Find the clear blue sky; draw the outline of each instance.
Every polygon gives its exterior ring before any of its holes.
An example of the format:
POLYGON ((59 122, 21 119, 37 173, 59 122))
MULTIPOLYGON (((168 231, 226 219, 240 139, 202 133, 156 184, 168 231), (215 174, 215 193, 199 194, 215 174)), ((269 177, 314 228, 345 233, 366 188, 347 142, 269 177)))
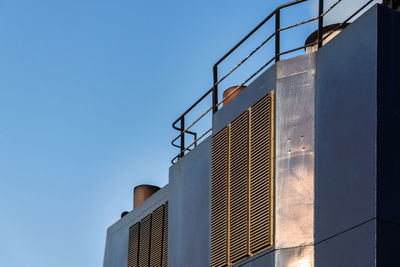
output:
MULTIPOLYGON (((2 0, 0 4, 0 249, 0 267, 91 267, 102 266, 106 229, 119 218, 121 211, 132 209, 132 190, 135 185, 147 183, 163 186, 167 183, 170 160, 177 152, 168 144, 175 134, 170 125, 192 102, 211 86, 211 68, 214 62, 278 5, 288 1, 269 0, 235 1, 229 0, 183 1, 83 0, 60 1, 50 0, 29 1, 25 0, 2 0)), ((296 22, 300 13, 305 19, 311 17, 312 5, 306 5, 298 12, 288 11, 283 23, 296 22)), ((285 37, 283 46, 296 43, 301 44, 311 29, 305 27, 290 37, 285 37)))

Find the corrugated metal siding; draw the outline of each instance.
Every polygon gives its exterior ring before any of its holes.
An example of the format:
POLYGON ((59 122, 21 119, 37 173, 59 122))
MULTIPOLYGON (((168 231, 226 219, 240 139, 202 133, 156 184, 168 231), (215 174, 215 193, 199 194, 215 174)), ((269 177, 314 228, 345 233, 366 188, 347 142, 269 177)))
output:
POLYGON ((213 136, 212 141, 212 145, 211 166, 212 170, 211 189, 211 240, 210 263, 212 267, 226 266, 228 259, 228 231, 228 211, 227 207, 228 195, 228 146, 229 130, 227 126, 218 133, 213 136))
POLYGON ((139 222, 129 228, 129 235, 128 254, 128 267, 138 267, 138 263, 139 245, 139 238, 140 224, 139 222))
POLYGON ((268 94, 251 107, 251 138, 250 144, 251 150, 250 154, 251 158, 250 177, 250 230, 250 252, 253 254, 271 245, 272 243, 272 195, 273 191, 272 184, 272 170, 273 166, 272 155, 273 152, 272 147, 272 95, 268 94))

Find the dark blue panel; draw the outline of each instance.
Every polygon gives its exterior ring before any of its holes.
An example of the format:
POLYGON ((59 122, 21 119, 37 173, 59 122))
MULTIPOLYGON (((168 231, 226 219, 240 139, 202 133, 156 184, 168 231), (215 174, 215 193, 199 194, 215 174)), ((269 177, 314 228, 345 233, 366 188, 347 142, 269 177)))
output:
POLYGON ((400 214, 399 210, 400 200, 400 162, 398 154, 400 150, 400 85, 399 81, 400 77, 400 14, 389 9, 381 5, 379 9, 378 56, 378 112, 377 145, 378 154, 377 169, 378 183, 377 181, 378 211, 378 217, 390 221, 400 223, 400 214))
POLYGON ((400 237, 400 224, 396 224, 389 222, 378 220, 377 227, 377 267, 398 266, 400 265, 398 256, 400 247, 399 243, 400 237))
POLYGON ((271 267, 275 266, 274 263, 274 258, 275 256, 274 251, 271 251, 267 253, 262 253, 259 255, 254 256, 248 259, 234 265, 231 267, 271 267))
POLYGON ((315 127, 316 132, 315 163, 316 168, 315 179, 315 241, 318 242, 375 217, 376 169, 376 102, 377 36, 377 16, 378 6, 375 5, 336 37, 322 48, 317 54, 315 127))
POLYGON ((360 226, 318 243, 315 247, 315 266, 320 267, 375 267, 375 234, 376 220, 373 220, 360 226))

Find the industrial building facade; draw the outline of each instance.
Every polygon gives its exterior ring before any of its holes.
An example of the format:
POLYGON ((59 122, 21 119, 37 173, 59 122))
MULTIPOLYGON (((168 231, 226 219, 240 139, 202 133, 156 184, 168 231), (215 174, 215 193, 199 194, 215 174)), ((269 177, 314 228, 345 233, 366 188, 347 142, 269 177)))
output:
POLYGON ((397 155, 400 150, 399 128, 400 118, 400 48, 400 13, 377 3, 317 51, 277 62, 259 76, 222 108, 213 114, 212 134, 172 165, 169 171, 169 183, 115 223, 108 229, 103 267, 138 267, 156 266, 185 267, 227 266, 262 267, 280 266, 297 267, 315 266, 322 267, 345 267, 400 266, 397 259, 400 236, 400 166, 397 155))

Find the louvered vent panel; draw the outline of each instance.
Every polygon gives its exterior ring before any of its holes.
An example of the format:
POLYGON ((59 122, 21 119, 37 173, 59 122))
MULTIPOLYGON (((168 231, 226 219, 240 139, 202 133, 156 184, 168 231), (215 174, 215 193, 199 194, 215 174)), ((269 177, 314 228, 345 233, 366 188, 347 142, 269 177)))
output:
POLYGON ((152 216, 153 215, 149 214, 141 220, 140 234, 139 251, 139 267, 148 267, 149 265, 150 246, 151 230, 151 224, 152 216))
POLYGON ((230 142, 230 220, 230 262, 233 263, 248 255, 248 199, 248 160, 248 112, 245 112, 237 118, 231 123, 230 142))
POLYGON ((213 267, 226 266, 227 260, 227 238, 228 234, 227 229, 227 216, 228 186, 227 182, 228 174, 228 127, 226 127, 212 137, 212 148, 211 163, 212 167, 211 190, 211 241, 210 264, 213 267))
POLYGON ((163 267, 167 267, 168 263, 168 200, 165 204, 164 214, 164 218, 163 235, 163 250, 162 261, 162 265, 163 267))
POLYGON ((139 238, 140 224, 139 222, 129 228, 129 234, 128 253, 128 267, 138 267, 138 263, 139 243, 139 238))
POLYGON ((154 210, 152 214, 151 233, 151 245, 150 262, 150 266, 161 266, 162 261, 162 257, 163 235, 163 231, 164 209, 164 205, 163 205, 154 210))
POLYGON ((250 184, 250 249, 251 253, 255 253, 260 250, 264 249, 272 244, 271 237, 272 227, 271 223, 272 219, 272 134, 272 97, 270 93, 251 107, 251 139, 250 143, 251 147, 250 152, 251 157, 250 184))

